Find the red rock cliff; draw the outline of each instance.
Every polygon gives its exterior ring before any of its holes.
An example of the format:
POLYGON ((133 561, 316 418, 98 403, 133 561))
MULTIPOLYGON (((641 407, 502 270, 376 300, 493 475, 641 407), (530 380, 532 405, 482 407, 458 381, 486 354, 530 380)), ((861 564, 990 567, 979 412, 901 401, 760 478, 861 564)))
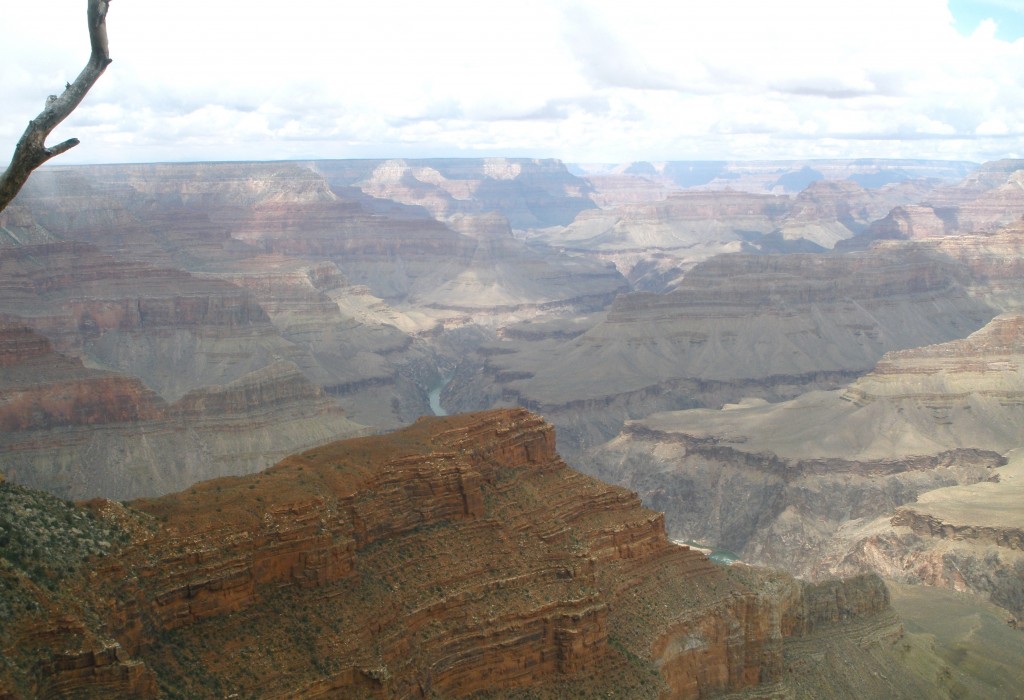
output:
MULTIPOLYGON (((537 416, 519 409, 425 420, 393 435, 340 442, 293 456, 257 476, 209 481, 180 494, 123 505, 99 501, 90 506, 96 517, 131 534, 132 541, 67 585, 65 597, 76 602, 81 619, 100 620, 97 635, 116 639, 125 662, 144 663, 162 694, 198 697, 232 694, 272 697, 465 697, 479 692, 528 687, 545 697, 562 697, 569 688, 586 693, 612 692, 622 697, 701 697, 781 679, 784 636, 804 633, 820 620, 874 614, 888 605, 884 596, 865 597, 871 604, 833 606, 829 601, 861 599, 849 593, 817 601, 790 579, 714 565, 701 554, 666 540, 662 515, 642 508, 636 495, 571 471, 554 451, 554 430, 537 416)), ((79 695, 103 695, 89 680, 35 667, 40 683, 58 680, 79 695)), ((139 682, 135 689, 141 697, 151 690, 139 682)))

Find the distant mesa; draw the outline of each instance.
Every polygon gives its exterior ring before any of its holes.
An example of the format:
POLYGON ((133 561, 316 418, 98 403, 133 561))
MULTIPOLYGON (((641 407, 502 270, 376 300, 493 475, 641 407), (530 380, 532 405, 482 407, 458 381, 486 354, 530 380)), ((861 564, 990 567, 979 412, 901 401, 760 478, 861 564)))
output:
POLYGON ((809 166, 804 165, 799 171, 786 173, 778 178, 775 182, 773 188, 781 188, 787 192, 801 192, 813 183, 824 179, 824 175, 819 171, 809 166))

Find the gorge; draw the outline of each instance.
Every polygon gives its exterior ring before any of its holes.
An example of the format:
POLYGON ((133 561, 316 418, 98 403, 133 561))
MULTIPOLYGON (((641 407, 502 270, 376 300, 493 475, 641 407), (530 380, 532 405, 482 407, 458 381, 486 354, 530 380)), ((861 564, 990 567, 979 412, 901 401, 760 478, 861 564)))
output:
POLYGON ((859 161, 571 166, 549 159, 483 158, 46 167, 37 172, 0 220, 0 493, 13 518, 0 523, 0 568, 5 594, 0 697, 68 696, 463 697, 691 697, 728 696, 995 697, 1021 678, 997 650, 1024 650, 1016 625, 1024 612, 1019 496, 1024 292, 1024 162, 859 161), (934 628, 929 611, 985 621, 968 641, 934 628), (671 540, 688 540, 735 552, 747 564, 722 566, 671 540))

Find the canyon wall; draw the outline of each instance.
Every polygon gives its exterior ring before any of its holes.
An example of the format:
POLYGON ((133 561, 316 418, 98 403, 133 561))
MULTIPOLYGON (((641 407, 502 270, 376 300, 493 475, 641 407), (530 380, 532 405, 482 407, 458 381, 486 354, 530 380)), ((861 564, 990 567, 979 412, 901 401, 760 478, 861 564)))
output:
POLYGON ((290 452, 344 436, 365 432, 366 427, 351 422, 323 391, 308 381, 293 363, 282 361, 254 371, 229 383, 192 390, 175 402, 167 402, 133 376, 86 367, 79 361, 54 351, 47 339, 21 323, 0 323, 0 471, 12 482, 52 492, 66 498, 106 497, 122 499, 176 491, 196 481, 229 474, 249 473, 266 467, 290 452))
MULTIPOLYGON (((0 247, 0 315, 47 337, 55 351, 86 368, 112 372, 161 398, 160 418, 146 416, 144 428, 128 426, 117 396, 92 408, 114 412, 100 421, 120 427, 85 431, 54 407, 45 433, 35 417, 6 438, 0 466, 13 479, 72 497, 101 494, 121 498, 176 490, 193 480, 263 468, 286 454, 321 441, 374 429, 393 429, 429 412, 428 391, 457 361, 464 346, 510 320, 601 309, 629 285, 608 266, 538 253, 513 237, 509 219, 533 216, 539 223, 560 220, 592 205, 586 198, 587 187, 556 161, 486 161, 417 164, 467 188, 462 204, 438 219, 419 204, 403 204, 399 195, 366 185, 367 194, 337 173, 361 164, 231 163, 54 167, 37 172, 4 218, 0 247), (212 410, 228 396, 243 397, 233 410, 212 410)), ((49 377, 50 393, 74 391, 49 377)))
POLYGON ((886 692, 897 698, 928 691, 915 680, 899 679, 892 645, 901 633, 882 583, 872 576, 814 586, 763 570, 715 565, 702 554, 667 540, 662 515, 642 508, 636 495, 569 470, 554 451, 554 430, 534 415, 519 409, 423 420, 398 433, 326 445, 291 457, 259 475, 214 480, 170 496, 122 504, 100 500, 77 506, 2 483, 0 496, 25 515, 18 521, 2 521, 4 598, 13 602, 0 636, 8 661, 0 670, 0 690, 5 697, 216 696, 235 693, 248 696, 465 697, 484 692, 496 697, 515 697, 518 688, 541 697, 564 697, 566 692, 642 697, 698 698, 759 687, 779 693, 797 678, 810 683, 814 674, 791 674, 786 641, 829 631, 836 638, 855 640, 885 660, 854 654, 847 662, 893 675, 886 692), (21 551, 47 539, 68 518, 78 523, 79 545, 54 550, 50 568, 23 568, 21 551))
POLYGON ((1018 451, 1024 425, 1022 367, 1024 323, 1019 315, 1003 315, 965 339, 886 354, 873 371, 841 390, 810 393, 779 405, 751 399, 716 410, 696 410, 657 414, 628 424, 622 433, 590 456, 592 473, 637 490, 650 507, 665 511, 669 532, 677 538, 701 541, 734 551, 750 561, 779 566, 812 578, 870 570, 903 580, 985 593, 1017 617, 1021 614, 1018 451))
POLYGON ((625 419, 641 417, 654 411, 703 405, 716 406, 750 395, 778 401, 811 389, 834 388, 871 369, 886 351, 954 339, 978 329, 995 314, 988 304, 968 294, 969 273, 944 255, 913 249, 832 256, 800 255, 775 256, 729 255, 706 261, 690 271, 679 289, 669 294, 636 293, 619 296, 606 313, 566 323, 521 324, 504 329, 501 341, 483 344, 447 392, 451 406, 470 406, 508 400, 544 413, 559 427, 563 450, 574 460, 577 450, 611 438, 625 419))

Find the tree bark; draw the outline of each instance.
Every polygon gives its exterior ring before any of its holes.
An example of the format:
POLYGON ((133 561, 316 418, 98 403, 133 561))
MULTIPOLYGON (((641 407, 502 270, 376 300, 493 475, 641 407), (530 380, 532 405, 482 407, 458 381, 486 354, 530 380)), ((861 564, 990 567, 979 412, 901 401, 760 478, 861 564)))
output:
POLYGON ((17 194, 35 169, 50 159, 78 145, 80 140, 72 138, 51 147, 45 146, 45 140, 53 130, 74 111, 110 63, 105 19, 111 0, 88 0, 87 17, 91 46, 91 55, 89 61, 73 83, 68 84, 60 96, 52 95, 47 98, 45 109, 31 121, 17 144, 11 163, 0 178, 0 212, 4 209, 17 194))

